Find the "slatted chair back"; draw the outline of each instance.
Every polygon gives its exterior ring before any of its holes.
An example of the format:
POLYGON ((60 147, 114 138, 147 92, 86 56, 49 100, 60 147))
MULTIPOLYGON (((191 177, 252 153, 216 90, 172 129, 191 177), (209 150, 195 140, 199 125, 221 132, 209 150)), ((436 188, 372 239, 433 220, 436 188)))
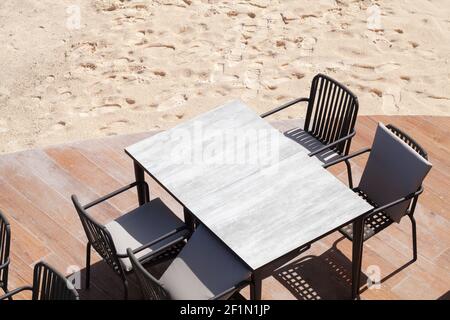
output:
POLYGON ((10 227, 9 223, 0 210, 0 288, 7 289, 8 280, 9 260, 10 241, 11 235, 10 227))
POLYGON ((428 160, 428 155, 424 148, 419 144, 411 137, 407 134, 398 128, 391 124, 386 125, 386 127, 402 140, 425 159, 428 160))
MULTIPOLYGON (((335 80, 323 74, 319 74, 314 77, 312 82, 306 117, 305 118, 304 130, 326 145, 334 142, 348 135, 354 130, 359 106, 357 97, 346 87, 335 80)), ((350 147, 351 139, 349 139, 331 148, 339 154, 348 154, 350 147)))
POLYGON ((140 287, 143 297, 147 300, 165 300, 170 299, 170 295, 163 287, 157 279, 155 278, 146 270, 133 253, 131 249, 128 249, 127 252, 140 287))
POLYGON ((34 268, 33 285, 32 296, 32 300, 78 300, 79 298, 77 292, 71 283, 62 275, 60 273, 44 262, 38 262, 34 268))
POLYGON ((88 214, 75 195, 73 195, 72 200, 82 224, 89 242, 96 251, 113 270, 116 273, 124 279, 125 275, 121 264, 120 264, 116 249, 111 235, 104 225, 99 223, 88 214))

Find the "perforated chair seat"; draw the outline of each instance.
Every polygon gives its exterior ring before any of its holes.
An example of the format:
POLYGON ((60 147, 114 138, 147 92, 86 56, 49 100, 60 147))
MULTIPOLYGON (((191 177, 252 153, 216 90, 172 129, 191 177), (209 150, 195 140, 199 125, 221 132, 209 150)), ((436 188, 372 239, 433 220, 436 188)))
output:
MULTIPOLYGON (((386 212, 382 211, 383 212, 373 214, 366 217, 364 227, 364 242, 370 238, 390 225, 395 222, 390 217, 386 212)), ((352 241, 353 239, 353 225, 350 223, 339 230, 346 238, 352 241)), ((376 203, 369 199, 367 195, 363 193, 360 189, 356 188, 353 190, 361 197, 371 205, 375 207, 379 207, 376 203)))
MULTIPOLYGON (((370 238, 390 225, 395 222, 384 212, 381 212, 367 217, 365 221, 364 230, 364 242, 370 238)), ((346 238, 352 241, 353 239, 353 224, 348 224, 339 230, 346 238)))

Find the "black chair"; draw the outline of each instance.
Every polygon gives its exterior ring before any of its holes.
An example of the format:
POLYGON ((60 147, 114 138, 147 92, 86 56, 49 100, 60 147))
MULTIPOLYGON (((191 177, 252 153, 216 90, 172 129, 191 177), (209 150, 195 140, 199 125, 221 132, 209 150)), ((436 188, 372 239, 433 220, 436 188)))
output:
POLYGON ((8 275, 10 259, 9 257, 10 245, 11 234, 10 227, 9 223, 0 210, 0 287, 6 294, 8 291, 8 275))
POLYGON ((53 268, 44 262, 39 262, 34 266, 33 282, 33 286, 26 286, 15 289, 0 297, 0 300, 10 299, 18 293, 29 289, 32 293, 32 300, 79 300, 79 296, 72 283, 69 281, 61 274, 53 268))
POLYGON ((250 284, 251 271, 224 245, 201 224, 195 231, 186 245, 160 278, 159 280, 152 276, 143 266, 135 256, 131 248, 127 250, 129 256, 143 296, 147 300, 165 300, 169 299, 180 300, 205 300, 228 299, 244 287, 250 284))
MULTIPOLYGON (((426 151, 408 135, 392 125, 385 126, 380 123, 377 129, 372 147, 364 149, 324 165, 325 168, 350 159, 367 152, 371 152, 358 186, 351 189, 375 208, 365 216, 364 223, 364 229, 363 240, 365 241, 383 230, 395 222, 399 222, 407 214, 412 224, 413 262, 417 260, 417 244, 416 223, 414 215, 419 195, 423 192, 422 183, 432 166, 428 159, 426 151)), ((339 230, 349 240, 353 241, 353 232, 352 223, 339 230)), ((349 179, 349 185, 353 187, 353 182, 349 179)))
POLYGON ((132 248, 134 254, 136 254, 141 262, 160 261, 176 254, 183 247, 185 239, 189 237, 190 232, 186 225, 158 198, 149 202, 149 190, 146 182, 135 182, 83 206, 79 202, 76 196, 72 194, 72 200, 79 216, 88 240, 86 251, 86 288, 89 289, 90 279, 90 256, 91 245, 104 260, 123 281, 125 299, 128 299, 128 283, 126 274, 132 271, 132 266, 126 252, 127 248, 132 248), (97 222, 86 210, 139 185, 143 184, 146 191, 146 203, 135 209, 104 225, 97 222))
POLYGON ((317 74, 312 81, 309 98, 298 98, 261 115, 263 118, 269 116, 296 104, 302 102, 308 102, 303 128, 296 128, 285 132, 285 135, 307 148, 310 152, 309 156, 315 156, 324 163, 336 159, 341 156, 349 154, 351 140, 356 133, 354 129, 356 121, 359 106, 357 97, 347 88, 335 80, 323 74, 317 74))

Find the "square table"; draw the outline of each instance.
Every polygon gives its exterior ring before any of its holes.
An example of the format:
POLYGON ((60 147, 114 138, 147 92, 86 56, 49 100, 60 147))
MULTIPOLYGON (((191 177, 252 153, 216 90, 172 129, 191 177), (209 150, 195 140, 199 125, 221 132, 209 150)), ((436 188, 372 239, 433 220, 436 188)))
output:
MULTIPOLYGON (((240 101, 232 101, 172 128, 127 147, 124 151, 134 160, 136 180, 142 181, 146 172, 177 200, 185 209, 185 221, 193 225, 194 220, 200 221, 241 259, 253 272, 251 294, 253 299, 259 299, 261 294, 261 281, 277 268, 298 254, 299 250, 347 224, 353 221, 354 231, 352 262, 352 297, 356 298, 358 294, 361 264, 363 229, 363 216, 373 208, 323 167, 318 159, 308 156, 309 151, 299 144, 286 137, 240 101)), ((142 204, 145 198, 141 189, 138 193, 142 204)))

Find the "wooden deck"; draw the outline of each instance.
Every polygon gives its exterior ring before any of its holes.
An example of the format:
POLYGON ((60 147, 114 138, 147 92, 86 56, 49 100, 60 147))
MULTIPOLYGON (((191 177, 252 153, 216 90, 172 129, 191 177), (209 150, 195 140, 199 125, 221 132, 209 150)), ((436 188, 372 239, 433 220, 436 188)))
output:
MULTIPOLYGON (((0 156, 0 208, 10 220, 12 232, 10 278, 9 289, 31 283, 33 265, 42 258, 67 275, 72 272, 71 266, 78 266, 84 278, 85 236, 70 199, 70 194, 77 194, 83 204, 134 180, 132 161, 123 152, 124 147, 151 134, 145 133, 68 144, 0 156)), ((406 219, 392 226, 366 242, 364 248, 363 271, 379 269, 383 280, 380 287, 364 290, 361 297, 365 299, 449 299, 450 275, 450 117, 435 117, 413 116, 408 117, 364 116, 358 118, 357 134, 352 144, 353 151, 371 144, 377 121, 392 123, 407 131, 428 151, 433 167, 425 182, 425 192, 421 197, 415 214, 418 226, 418 260, 412 264, 408 264, 412 257, 410 221, 406 219)), ((263 282, 263 299, 346 299, 350 296, 351 278, 351 244, 336 232, 313 245, 310 250, 281 269, 263 282)), ((122 299, 121 282, 97 256, 93 254, 92 281, 90 291, 79 290, 83 299, 122 299)), ((131 192, 94 209, 93 213, 99 221, 105 222, 115 218, 136 205, 136 195, 131 192)), ((160 187, 150 181, 152 197, 160 196, 178 214, 182 217, 182 210, 160 187)), ((355 182, 358 178, 366 158, 354 160, 355 182)), ((345 182, 346 176, 343 165, 331 171, 345 182)), ((131 298, 139 298, 139 291, 132 285, 131 298)), ((248 290, 244 289, 243 295, 248 296, 248 290)))

